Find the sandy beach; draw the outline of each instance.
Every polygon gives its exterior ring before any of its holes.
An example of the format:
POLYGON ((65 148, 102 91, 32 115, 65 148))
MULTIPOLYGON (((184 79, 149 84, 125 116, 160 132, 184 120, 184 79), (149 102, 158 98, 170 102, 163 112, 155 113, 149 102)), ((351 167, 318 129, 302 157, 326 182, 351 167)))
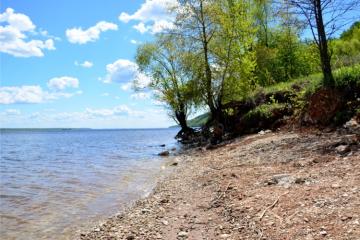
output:
POLYGON ((170 157, 169 166, 175 171, 158 184, 151 195, 137 202, 122 213, 111 217, 88 232, 78 234, 81 239, 235 239, 360 239, 360 166, 359 135, 334 132, 329 133, 317 132, 308 133, 294 132, 269 132, 239 138, 210 151, 203 148, 194 149, 180 156, 170 157))

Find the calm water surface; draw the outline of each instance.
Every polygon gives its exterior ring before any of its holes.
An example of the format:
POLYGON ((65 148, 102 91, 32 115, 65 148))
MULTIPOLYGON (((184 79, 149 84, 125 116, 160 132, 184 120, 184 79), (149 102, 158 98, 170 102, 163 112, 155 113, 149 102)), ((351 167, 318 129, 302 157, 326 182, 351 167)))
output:
POLYGON ((157 157, 157 153, 165 149, 160 144, 166 144, 166 148, 170 148, 176 145, 174 137, 178 129, 149 129, 146 130, 1 130, 0 141, 0 239, 66 239, 74 237, 77 230, 87 227, 97 221, 116 212, 131 202, 149 193, 157 178, 163 174, 161 168, 165 160, 157 157))

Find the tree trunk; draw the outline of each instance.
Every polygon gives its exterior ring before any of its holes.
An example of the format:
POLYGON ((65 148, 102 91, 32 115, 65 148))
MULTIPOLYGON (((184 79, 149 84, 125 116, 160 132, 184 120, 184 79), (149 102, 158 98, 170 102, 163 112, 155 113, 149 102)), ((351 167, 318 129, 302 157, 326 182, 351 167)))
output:
POLYGON ((335 82, 332 74, 331 63, 331 57, 329 52, 327 39, 324 25, 323 20, 321 1, 322 0, 315 0, 313 1, 314 5, 314 9, 317 28, 318 38, 318 46, 320 53, 321 62, 321 66, 324 78, 324 82, 325 86, 330 87, 334 86, 335 82))
POLYGON ((184 132, 189 130, 190 129, 187 124, 186 115, 184 111, 176 111, 175 114, 177 121, 178 121, 182 131, 184 132))
POLYGON ((203 6, 203 2, 201 0, 200 2, 200 9, 201 25, 202 45, 203 45, 204 57, 205 68, 206 92, 207 103, 210 109, 210 111, 213 116, 216 112, 216 109, 214 105, 213 99, 212 84, 212 72, 210 67, 209 60, 208 37, 206 27, 204 12, 203 6))
POLYGON ((181 127, 181 129, 177 134, 175 138, 182 142, 190 140, 194 132, 194 130, 187 125, 186 113, 184 110, 180 110, 175 112, 175 116, 178 122, 181 127))

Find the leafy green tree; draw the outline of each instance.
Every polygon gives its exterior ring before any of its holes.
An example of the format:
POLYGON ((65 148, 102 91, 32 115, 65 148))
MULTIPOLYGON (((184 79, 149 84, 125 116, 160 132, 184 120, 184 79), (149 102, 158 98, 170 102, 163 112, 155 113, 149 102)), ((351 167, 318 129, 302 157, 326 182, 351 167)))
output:
POLYGON ((335 85, 335 81, 333 76, 331 62, 331 54, 329 46, 329 40, 336 31, 338 31, 347 20, 346 15, 351 11, 358 11, 359 1, 343 0, 286 0, 295 10, 299 14, 303 16, 309 27, 319 51, 321 67, 324 79, 324 86, 331 87, 335 85))
POLYGON ((249 1, 239 0, 214 1, 208 0, 182 0, 176 24, 177 27, 173 34, 182 36, 188 40, 194 53, 198 58, 193 69, 198 77, 197 82, 199 93, 202 97, 203 102, 208 106, 215 124, 223 121, 222 103, 240 98, 247 93, 251 87, 255 85, 254 69, 256 64, 255 59, 255 53, 251 51, 251 47, 255 38, 255 33, 250 10, 250 5, 249 1))
POLYGON ((193 93, 193 76, 190 74, 193 72, 188 69, 190 65, 187 52, 182 50, 184 46, 184 42, 182 38, 166 35, 159 35, 154 43, 149 43, 141 45, 137 50, 136 61, 141 72, 151 78, 150 88, 155 92, 156 97, 167 105, 170 111, 170 115, 181 127, 181 131, 179 134, 192 132, 192 129, 187 126, 187 118, 194 103, 196 103, 196 97, 193 93))

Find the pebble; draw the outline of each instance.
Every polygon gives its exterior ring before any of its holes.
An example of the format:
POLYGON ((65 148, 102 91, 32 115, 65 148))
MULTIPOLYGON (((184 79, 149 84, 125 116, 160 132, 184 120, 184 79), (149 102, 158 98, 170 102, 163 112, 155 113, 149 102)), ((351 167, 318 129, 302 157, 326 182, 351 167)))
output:
POLYGON ((162 222, 161 220, 162 224, 166 225, 166 226, 170 223, 166 220, 162 220, 162 222))
POLYGON ((344 154, 350 151, 350 147, 346 145, 341 145, 335 148, 336 152, 340 154, 344 154))
POLYGON ((178 234, 179 237, 188 237, 188 233, 184 231, 180 231, 178 234))
POLYGON ((230 237, 230 234, 222 234, 221 233, 220 238, 225 239, 230 237))
POLYGON ((320 231, 320 233, 322 236, 326 236, 327 234, 328 233, 324 230, 320 231))
POLYGON ((161 152, 157 155, 162 156, 169 156, 170 154, 170 152, 168 151, 165 151, 161 152))

